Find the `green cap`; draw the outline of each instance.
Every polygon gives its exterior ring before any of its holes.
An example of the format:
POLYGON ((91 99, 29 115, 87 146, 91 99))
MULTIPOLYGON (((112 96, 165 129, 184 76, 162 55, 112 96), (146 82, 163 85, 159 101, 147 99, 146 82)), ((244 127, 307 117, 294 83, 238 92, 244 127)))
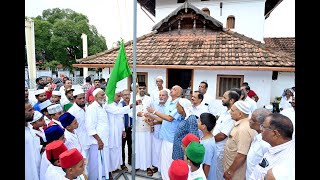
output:
POLYGON ((205 149, 203 145, 198 142, 192 141, 192 143, 191 141, 185 150, 186 151, 186 155, 192 162, 200 164, 203 162, 205 153, 205 149))

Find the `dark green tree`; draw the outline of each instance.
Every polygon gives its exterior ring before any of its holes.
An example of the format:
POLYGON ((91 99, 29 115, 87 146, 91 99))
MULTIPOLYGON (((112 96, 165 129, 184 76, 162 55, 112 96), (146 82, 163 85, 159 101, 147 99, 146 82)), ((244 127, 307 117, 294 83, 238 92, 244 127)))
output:
POLYGON ((107 50, 106 41, 104 37, 98 33, 97 29, 94 25, 90 25, 87 16, 76 12, 70 9, 63 9, 55 8, 53 9, 48 9, 43 11, 41 16, 33 17, 35 28, 35 35, 36 57, 36 61, 42 60, 46 63, 43 65, 52 67, 54 65, 58 62, 71 70, 73 69, 72 64, 76 63, 76 59, 82 58, 82 51, 83 51, 81 35, 84 33, 88 36, 88 55, 91 55, 107 50), (49 62, 54 61, 54 64, 49 62))

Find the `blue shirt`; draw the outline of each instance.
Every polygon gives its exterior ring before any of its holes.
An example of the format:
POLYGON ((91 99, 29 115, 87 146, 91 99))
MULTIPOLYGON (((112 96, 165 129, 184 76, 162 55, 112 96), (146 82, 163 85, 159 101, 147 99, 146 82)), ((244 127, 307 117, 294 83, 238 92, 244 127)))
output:
POLYGON ((40 102, 39 100, 36 104, 34 104, 33 108, 35 108, 33 109, 42 113, 39 106, 40 102))
POLYGON ((170 122, 166 120, 163 120, 162 123, 160 133, 160 138, 169 142, 173 143, 174 137, 175 132, 180 121, 179 116, 181 115, 177 112, 176 105, 180 98, 175 99, 177 100, 171 101, 168 103, 169 104, 165 106, 165 114, 169 115, 174 118, 173 121, 170 122))
MULTIPOLYGON (((164 111, 166 104, 167 104, 169 103, 161 104, 159 102, 155 102, 153 105, 154 109, 158 112, 160 112, 164 114, 165 113, 164 111)), ((160 137, 161 124, 156 124, 158 125, 154 125, 154 129, 153 136, 159 139, 160 137)))
POLYGON ((217 161, 216 154, 217 153, 216 148, 216 144, 215 139, 213 136, 212 138, 204 140, 200 140, 200 142, 205 148, 205 152, 203 164, 210 165, 210 168, 209 173, 207 179, 210 180, 216 180, 217 178, 216 169, 217 165, 217 161))
POLYGON ((178 126, 177 130, 174 136, 173 148, 172 159, 174 160, 179 159, 184 160, 184 153, 181 146, 182 142, 182 139, 189 133, 191 133, 195 135, 199 138, 198 128, 197 119, 195 115, 191 115, 186 119, 183 118, 185 117, 180 116, 181 121, 180 122, 178 126))
MULTIPOLYGON (((129 126, 128 122, 129 118, 128 114, 124 114, 124 121, 125 129, 126 129, 129 127, 128 124, 129 126)), ((123 107, 126 106, 126 103, 123 101, 121 101, 123 107)), ((130 127, 132 127, 132 119, 130 116, 130 127)))

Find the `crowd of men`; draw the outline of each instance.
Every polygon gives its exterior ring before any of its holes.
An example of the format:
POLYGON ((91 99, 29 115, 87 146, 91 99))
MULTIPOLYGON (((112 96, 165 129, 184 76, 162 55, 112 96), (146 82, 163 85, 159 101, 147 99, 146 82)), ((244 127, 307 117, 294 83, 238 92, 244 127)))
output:
POLYGON ((135 171, 145 171, 149 177, 158 172, 164 180, 206 179, 211 180, 235 180, 294 179, 295 161, 295 139, 294 141, 295 101, 294 94, 289 92, 286 100, 289 104, 282 105, 280 113, 274 113, 266 108, 257 108, 258 95, 245 82, 240 88, 233 88, 224 92, 221 103, 217 104, 214 97, 207 93, 208 83, 204 81, 199 84, 198 90, 192 92, 190 100, 183 97, 183 89, 178 85, 173 86, 170 90, 164 87, 162 76, 158 76, 155 81, 157 86, 149 94, 145 83, 141 82, 136 84, 136 92, 132 92, 132 84, 130 89, 116 89, 113 102, 109 105, 105 92, 107 82, 103 79, 96 79, 92 82, 89 76, 81 88, 73 89, 71 81, 66 77, 62 81, 62 85, 56 85, 49 76, 45 81, 38 80, 38 87, 34 94, 37 101, 33 101, 28 96, 28 88, 25 89, 25 180, 73 179, 87 179, 92 180, 113 179, 113 174, 119 170, 128 171, 127 165, 135 164, 135 171), (132 124, 135 124, 135 161, 132 162, 132 124), (132 112, 133 104, 136 104, 136 114, 132 112), (129 148, 126 163, 125 147, 129 148), (133 103, 133 96, 137 98, 133 103))

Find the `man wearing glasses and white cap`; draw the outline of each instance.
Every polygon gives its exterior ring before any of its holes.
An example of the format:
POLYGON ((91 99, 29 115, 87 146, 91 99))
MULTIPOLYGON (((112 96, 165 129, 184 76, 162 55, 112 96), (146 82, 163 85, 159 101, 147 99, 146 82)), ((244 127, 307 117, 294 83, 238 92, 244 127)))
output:
MULTIPOLYGON (((158 87, 153 90, 152 91, 150 96, 151 96, 153 102, 157 103, 158 105, 159 101, 159 94, 161 90, 165 90, 169 93, 167 94, 170 94, 170 90, 164 87, 163 84, 163 77, 161 76, 157 76, 156 79, 156 86, 158 87)), ((169 95, 168 103, 169 102, 171 101, 171 96, 169 95)))

